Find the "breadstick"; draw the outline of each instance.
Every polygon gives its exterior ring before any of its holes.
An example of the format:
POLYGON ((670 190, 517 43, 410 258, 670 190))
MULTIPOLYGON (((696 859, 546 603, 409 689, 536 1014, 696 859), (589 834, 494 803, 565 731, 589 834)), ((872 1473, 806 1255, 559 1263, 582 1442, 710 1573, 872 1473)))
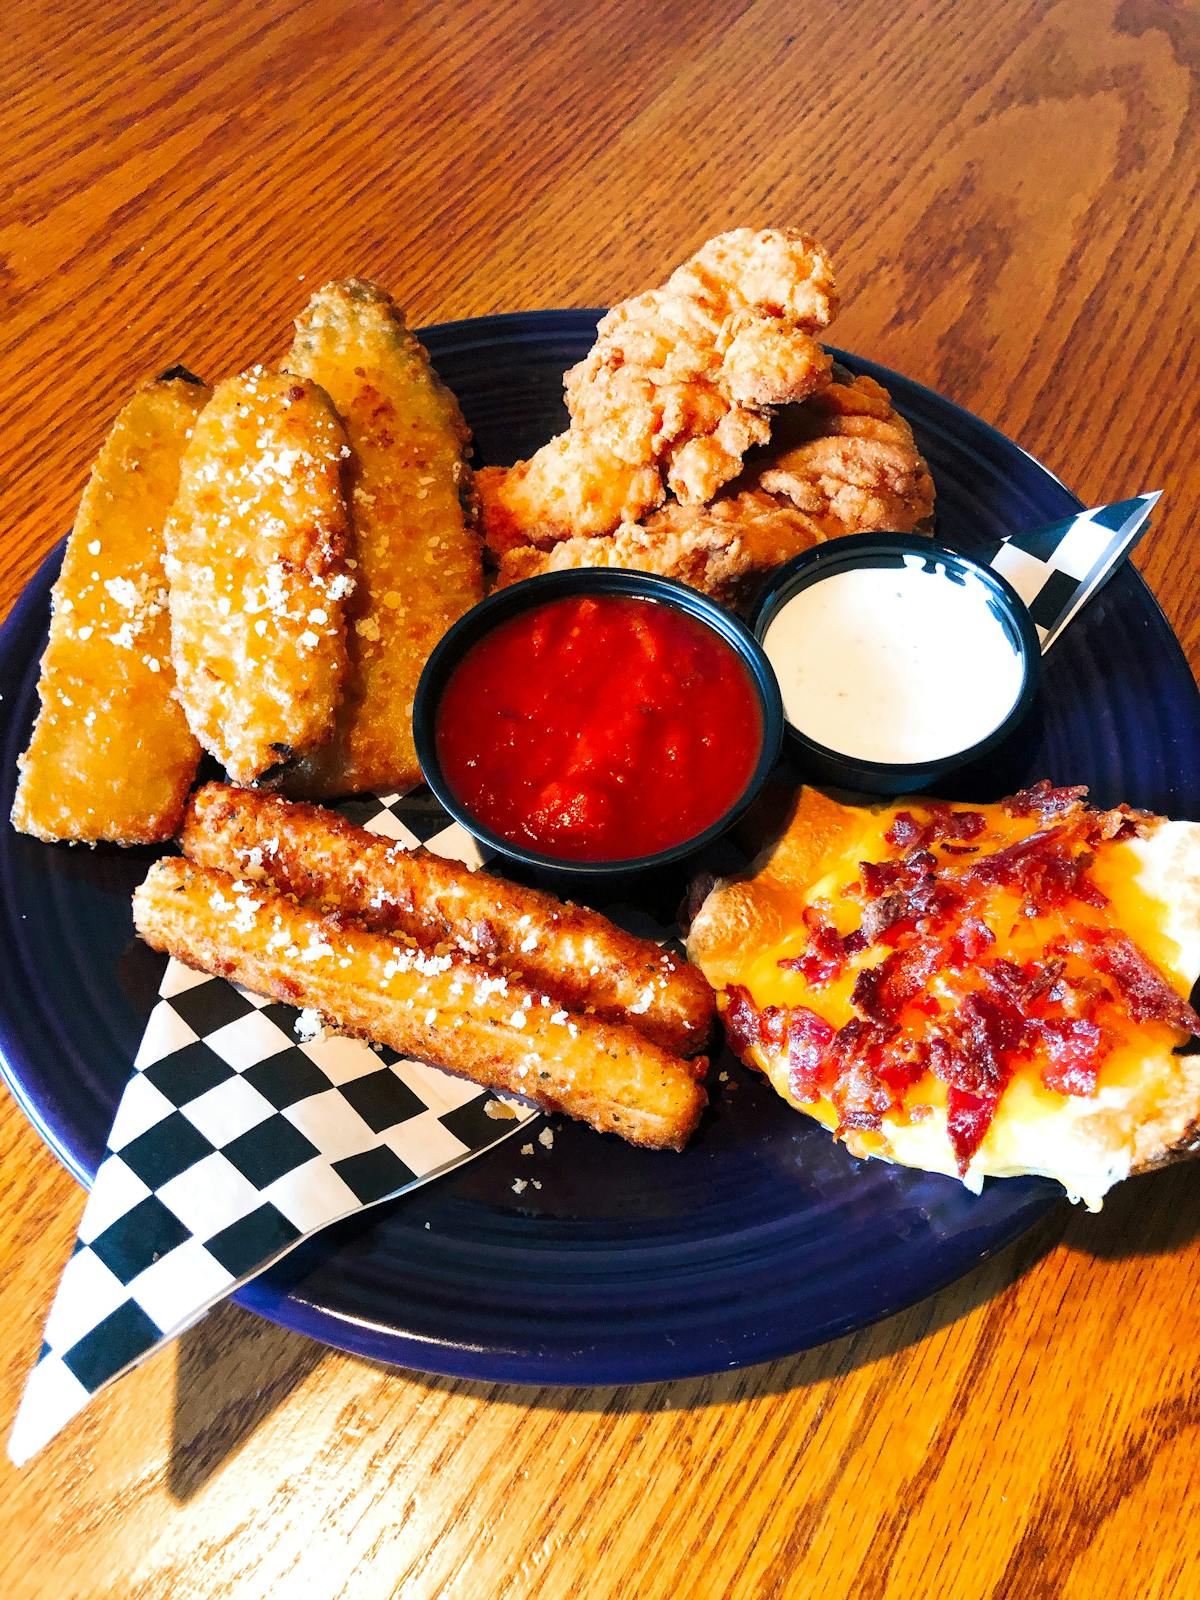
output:
POLYGON ((486 1086, 526 1096, 543 1109, 562 1112, 637 1145, 681 1149, 697 1123, 707 1097, 691 1068, 631 1030, 566 1011, 538 989, 455 955, 434 955, 264 890, 259 886, 175 857, 157 862, 134 895, 134 923, 145 941, 186 963, 295 1006, 314 1009, 334 1027, 449 1069, 486 1086))
POLYGON ((411 849, 351 825, 326 809, 209 783, 192 797, 181 838, 185 854, 198 864, 269 883, 276 890, 357 920, 378 931, 399 931, 429 947, 448 942, 466 954, 523 974, 529 983, 546 988, 566 1005, 632 1027, 673 1053, 691 1055, 705 1047, 714 1014, 713 992, 701 973, 682 958, 618 928, 602 915, 417 848, 411 849))

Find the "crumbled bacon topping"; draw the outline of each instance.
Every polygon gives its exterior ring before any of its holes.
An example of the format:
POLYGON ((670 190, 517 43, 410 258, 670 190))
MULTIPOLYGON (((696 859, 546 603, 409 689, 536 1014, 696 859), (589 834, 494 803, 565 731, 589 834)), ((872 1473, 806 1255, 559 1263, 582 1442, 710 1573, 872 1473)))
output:
POLYGON ((810 936, 808 945, 802 955, 780 959, 778 964, 782 970, 799 972, 812 987, 822 987, 840 974, 849 960, 867 948, 870 939, 861 928, 843 936, 822 915, 818 908, 809 906, 804 909, 803 919, 810 936))
POLYGON ((1159 971, 1122 931, 1116 930, 1099 930, 1087 929, 1080 932, 1077 943, 1081 943, 1096 968, 1114 981, 1135 1021, 1159 1020, 1189 1033, 1200 1034, 1200 1018, 1192 1007, 1170 987, 1159 971))
POLYGON ((1089 874, 1098 844, 1139 833, 1147 816, 1123 806, 1110 811, 1088 810, 1082 787, 1056 788, 1043 781, 1002 803, 1007 817, 1033 819, 1035 829, 1020 839, 989 832, 983 814, 940 803, 922 804, 922 816, 899 811, 884 837, 899 855, 880 862, 859 862, 859 879, 844 892, 843 902, 862 906, 859 927, 839 932, 827 903, 805 910, 808 943, 800 954, 779 961, 816 991, 834 984, 866 949, 882 948, 882 959, 856 970, 850 996, 853 1017, 839 1029, 806 1006, 758 1008, 740 984, 726 989, 724 1019, 731 1043, 741 1054, 754 1045, 786 1056, 791 1092, 803 1104, 826 1097, 838 1113, 838 1132, 879 1129, 887 1111, 903 1108, 907 1091, 929 1072, 946 1083, 948 1134, 961 1175, 982 1143, 1006 1086, 1019 1067, 1034 1065, 1046 1087, 1062 1095, 1091 1096, 1123 1021, 1157 1021, 1200 1036, 1200 1017, 1125 933, 1082 916, 1067 936, 1048 937, 1038 959, 1021 962, 990 955, 997 938, 997 895, 1003 913, 1032 921, 1074 904, 1101 914, 1109 902, 1089 874), (940 973, 943 1000, 930 988, 940 973))
POLYGON ((898 812, 885 836, 890 844, 903 849, 924 849, 938 840, 969 841, 983 833, 986 826, 985 818, 980 812, 969 810, 957 810, 947 804, 934 802, 927 806, 928 816, 925 822, 920 822, 907 811, 898 812))
POLYGON ((761 1042, 760 1013, 755 1006, 748 990, 740 984, 729 984, 724 991, 725 1003, 722 1019, 730 1046, 736 1054, 743 1055, 752 1046, 761 1042))
POLYGON ((778 963, 782 969, 799 972, 812 987, 822 987, 842 971, 848 957, 845 941, 832 925, 822 920, 814 908, 805 908, 805 921, 810 931, 810 939, 806 951, 798 957, 785 958, 778 963))
POLYGON ((882 1123, 882 1117, 893 1105, 893 1097, 877 1070, 882 1052, 889 1038, 889 1031, 877 1022, 855 1018, 838 1030, 831 1042, 827 1059, 832 1078, 828 1092, 839 1114, 838 1134, 850 1129, 878 1129, 882 1123))
POLYGON ((1026 817, 1035 816, 1045 820, 1080 808, 1088 793, 1087 786, 1075 786, 1053 787, 1048 780, 1042 780, 1001 802, 1006 814, 1013 817, 1026 817))
POLYGON ((947 1092, 947 1125, 949 1138, 960 1175, 964 1174, 984 1138, 993 1118, 999 1098, 999 1092, 978 1094, 952 1087, 947 1092))
POLYGON ((877 1023, 895 1023, 906 1006, 923 992, 930 976, 942 964, 944 951, 937 943, 930 941, 891 951, 880 964, 862 969, 857 976, 851 998, 852 1003, 862 1016, 877 1023))
POLYGON ((798 1100, 809 1102, 819 1099, 821 1091, 821 1076, 834 1036, 833 1026, 806 1007, 789 1008, 788 1051, 789 1083, 798 1100))
POLYGON ((1085 1018, 1046 1019, 1039 1024, 1039 1032, 1046 1049, 1047 1061, 1042 1071, 1042 1080, 1046 1086, 1063 1094, 1087 1096, 1095 1093, 1100 1064, 1111 1048, 1111 1039, 1097 1023, 1085 1018))
POLYGON ((977 856, 964 870, 965 881, 1003 888, 1022 897, 1027 915, 1037 915, 1045 910, 1062 906, 1072 899, 1100 908, 1108 902, 1099 887, 1086 875, 1094 857, 1088 847, 1093 840, 1086 818, 1040 830, 1002 849, 977 856))
POLYGON ((1013 817, 1036 817, 1044 821, 1062 817, 1085 817, 1094 840, 1107 840, 1137 836, 1142 830, 1142 824, 1153 819, 1153 814, 1122 804, 1110 810, 1086 808, 1087 786, 1053 787, 1048 780, 1042 780, 1000 803, 1006 814, 1013 817))
POLYGON ((995 936, 987 925, 977 915, 967 915, 958 929, 951 935, 948 946, 948 966, 959 970, 976 961, 995 941, 995 936))

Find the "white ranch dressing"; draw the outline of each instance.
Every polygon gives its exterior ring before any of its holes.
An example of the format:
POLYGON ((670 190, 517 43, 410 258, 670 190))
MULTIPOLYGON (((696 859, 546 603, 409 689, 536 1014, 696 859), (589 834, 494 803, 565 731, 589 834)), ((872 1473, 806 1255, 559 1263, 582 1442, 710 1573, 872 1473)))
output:
POLYGON ((994 731, 1015 706, 1023 684, 1022 661, 979 582, 960 583, 912 556, 901 566, 850 568, 819 579, 786 601, 767 628, 762 644, 777 674, 787 721, 811 739, 846 756, 875 762, 908 763, 936 760, 969 748, 994 731))

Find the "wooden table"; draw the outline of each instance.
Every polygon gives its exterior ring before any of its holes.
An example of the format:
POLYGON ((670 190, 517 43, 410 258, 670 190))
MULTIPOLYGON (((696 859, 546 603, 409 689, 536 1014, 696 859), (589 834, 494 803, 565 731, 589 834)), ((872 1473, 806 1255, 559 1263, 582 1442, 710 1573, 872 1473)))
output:
MULTIPOLYGON (((1092 503, 1160 486, 1167 494, 1140 561, 1195 663, 1200 662, 1200 598, 1191 525, 1200 482, 1198 462, 1196 13, 1178 0, 933 0, 926 4, 553 0, 405 7, 391 0, 16 1, 0 62, 2 459, 0 613, 71 518, 89 460, 130 386, 176 359, 212 375, 282 352, 290 318, 322 279, 358 271, 390 285, 420 323, 500 309, 607 302, 654 281, 709 234, 738 223, 803 222, 835 250, 846 295, 836 341, 931 384, 1001 426, 1092 503)), ((1087 1600, 1200 1594, 1194 1517, 1200 1207, 1195 1169, 1181 1168, 1119 1189, 1098 1218, 1060 1207, 1045 1225, 952 1289, 883 1325, 789 1361, 679 1385, 560 1392, 477 1385, 390 1371, 325 1350, 228 1306, 108 1393, 22 1473, 0 1464, 0 1594, 77 1600, 589 1597, 822 1596, 1087 1600)), ((0 1212, 4 1428, 12 1416, 83 1197, 5 1098, 0 1212)))

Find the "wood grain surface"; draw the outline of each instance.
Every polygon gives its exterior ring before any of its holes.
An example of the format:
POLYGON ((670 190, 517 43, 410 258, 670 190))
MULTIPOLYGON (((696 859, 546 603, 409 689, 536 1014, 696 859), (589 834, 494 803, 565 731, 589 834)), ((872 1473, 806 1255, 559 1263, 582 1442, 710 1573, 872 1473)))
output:
MULTIPOLYGON (((130 386, 177 360, 212 378, 280 352, 311 286, 350 271, 379 278, 424 322, 501 309, 607 302, 653 281, 709 234, 738 223, 801 222, 834 249, 846 295, 836 341, 941 389, 1017 438, 1091 503, 1160 487, 1166 495, 1139 560, 1191 656, 1200 663, 1197 563, 1197 56, 1200 16, 1187 0, 936 0, 894 3, 517 0, 417 6, 390 0, 13 0, 0 56, 0 613, 70 522, 91 457, 130 386)), ((867 1332, 790 1361, 671 1386, 557 1392, 481 1386, 397 1372, 332 1353, 227 1306, 108 1393, 22 1473, 0 1463, 0 1593, 8 1600, 242 1599, 671 1600, 686 1596, 1067 1600, 1198 1595, 1196 1451, 1200 1169, 1183 1167, 1126 1185, 1096 1218, 1061 1207, 1040 1229, 943 1294, 867 1332)), ((6 1098, 0 1108, 0 1424, 8 1428, 83 1198, 6 1098)))

